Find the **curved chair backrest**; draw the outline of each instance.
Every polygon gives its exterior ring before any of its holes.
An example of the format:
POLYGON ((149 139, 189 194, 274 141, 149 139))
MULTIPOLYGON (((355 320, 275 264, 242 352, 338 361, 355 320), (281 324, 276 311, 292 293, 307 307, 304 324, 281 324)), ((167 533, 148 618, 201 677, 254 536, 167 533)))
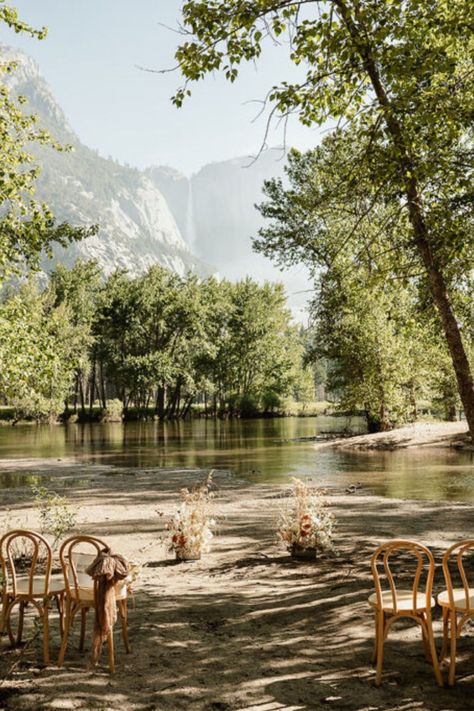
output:
POLYGON ((417 610, 417 599, 420 588, 426 595, 426 600, 431 598, 435 566, 433 555, 428 548, 414 541, 402 540, 393 540, 380 545, 373 554, 371 561, 371 567, 375 585, 377 605, 382 608, 382 583, 385 582, 391 594, 393 610, 397 614, 397 584, 391 568, 391 561, 392 553, 410 555, 413 566, 413 570, 409 577, 411 581, 412 600, 413 610, 417 610), (383 571, 382 575, 379 571, 380 566, 383 571), (426 574, 426 580, 422 581, 426 574))
POLYGON ((44 596, 48 595, 52 565, 52 549, 46 539, 39 533, 24 529, 17 529, 7 532, 0 540, 0 560, 2 569, 4 590, 16 596, 18 591, 18 578, 21 574, 22 580, 27 579, 27 589, 21 588, 21 594, 33 595, 35 578, 40 577, 44 579, 44 596), (18 549, 19 542, 29 542, 30 550, 26 559, 23 558, 25 569, 19 571, 19 561, 15 554, 18 549), (38 563, 42 563, 43 569, 38 570, 38 563))
MULTIPOLYGON (((451 607, 455 607, 454 594, 454 588, 450 569, 449 565, 451 558, 455 556, 456 562, 465 596, 466 611, 468 612, 473 609, 470 603, 469 580, 465 568, 463 558, 465 553, 474 549, 474 540, 468 539, 455 544, 449 548, 443 556, 442 565, 448 593, 449 602, 451 607)), ((457 604, 459 604, 459 600, 456 600, 457 604)))
POLYGON ((81 535, 77 535, 69 538, 62 543, 59 553, 60 561, 63 572, 66 590, 68 595, 74 594, 78 600, 80 597, 80 590, 86 588, 93 589, 93 579, 85 573, 85 569, 89 566, 101 551, 108 548, 107 544, 100 539, 92 536, 81 535), (87 553, 77 550, 79 547, 88 549, 87 553))

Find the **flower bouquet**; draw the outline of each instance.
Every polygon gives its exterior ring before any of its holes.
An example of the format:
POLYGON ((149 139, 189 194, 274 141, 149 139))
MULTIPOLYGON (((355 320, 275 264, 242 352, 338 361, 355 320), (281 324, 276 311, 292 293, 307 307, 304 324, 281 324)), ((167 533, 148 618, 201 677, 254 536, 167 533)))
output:
POLYGON ((175 553, 177 560, 195 560, 200 559, 202 553, 210 550, 210 545, 213 535, 212 530, 215 526, 215 521, 211 515, 211 504, 213 495, 211 491, 212 481, 212 472, 205 482, 196 485, 191 489, 185 488, 180 491, 182 502, 177 511, 167 526, 170 533, 169 550, 175 553))
POLYGON ((296 478, 292 478, 292 494, 286 502, 281 511, 278 529, 278 537, 285 545, 293 557, 307 559, 315 558, 318 551, 323 551, 332 548, 332 541, 334 521, 334 515, 328 511, 320 490, 311 488, 304 482, 296 478))

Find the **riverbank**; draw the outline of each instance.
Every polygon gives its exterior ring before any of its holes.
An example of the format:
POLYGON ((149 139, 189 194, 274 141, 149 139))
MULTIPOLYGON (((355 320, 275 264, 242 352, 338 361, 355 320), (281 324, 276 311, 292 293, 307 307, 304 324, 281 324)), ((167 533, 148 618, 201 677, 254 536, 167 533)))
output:
POLYGON ((404 449, 418 447, 444 447, 463 449, 474 449, 468 433, 466 422, 447 422, 427 423, 419 422, 403 426, 390 431, 371 434, 367 434, 350 437, 336 438, 326 442, 322 441, 314 445, 317 450, 329 447, 345 450, 355 449, 360 450, 387 450, 404 449))
MULTIPOLYGON (((110 541, 115 549, 145 565, 130 610, 131 655, 125 656, 117 634, 117 673, 110 677, 104 667, 94 671, 87 669, 88 656, 77 652, 78 629, 67 653, 65 669, 42 668, 38 641, 22 653, 10 650, 4 637, 1 642, 0 681, 0 709, 109 709, 125 711, 196 709, 208 710, 343 709, 354 711, 376 709, 459 710, 469 708, 474 664, 474 646, 469 638, 460 641, 459 683, 453 690, 439 690, 424 656, 418 628, 403 626, 395 631, 387 644, 384 682, 380 690, 373 687, 374 671, 370 663, 373 640, 373 623, 366 600, 372 589, 369 567, 370 554, 379 541, 393 537, 413 537, 431 546, 439 563, 443 550, 452 542, 472 534, 473 505, 392 500, 334 492, 327 499, 338 521, 335 553, 313 562, 296 563, 277 545, 274 528, 283 486, 249 485, 218 471, 215 475, 219 524, 213 550, 199 562, 176 565, 159 539, 164 533, 164 521, 174 508, 180 487, 204 476, 205 472, 185 470, 122 469, 48 460, 28 470, 33 475, 46 475, 68 484, 66 492, 79 510, 81 531, 98 535, 110 541)), ((3 490, 1 520, 37 525, 28 488, 3 490)), ((56 620, 52 620, 52 657, 57 656, 59 641, 56 620)), ((440 639, 440 614, 436 614, 436 637, 440 639)), ((435 588, 443 587, 438 569, 435 588)), ((12 462, 2 466, 7 474, 12 462)))

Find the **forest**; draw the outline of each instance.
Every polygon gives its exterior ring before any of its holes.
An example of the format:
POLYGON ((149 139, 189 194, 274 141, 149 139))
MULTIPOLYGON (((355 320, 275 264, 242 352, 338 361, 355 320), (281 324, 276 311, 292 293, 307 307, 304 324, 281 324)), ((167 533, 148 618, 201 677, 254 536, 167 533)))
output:
MULTIPOLYGON (((349 249, 317 278, 309 328, 293 324, 281 284, 258 284, 250 279, 234 283, 214 278, 203 280, 191 275, 181 277, 157 265, 136 278, 120 270, 105 279, 95 261, 79 261, 70 269, 58 264, 43 289, 33 276, 19 285, 5 288, 0 310, 0 389, 9 419, 89 421, 147 418, 176 419, 195 415, 252 417, 260 415, 296 414, 314 414, 316 385, 323 385, 330 403, 321 403, 332 410, 365 414, 369 431, 385 430, 429 412, 450 420, 458 418, 460 404, 451 363, 434 312, 419 302, 421 298, 413 283, 394 279, 369 279, 370 270, 377 272, 383 268, 383 257, 360 263, 357 271, 344 269, 351 257, 349 249)), ((466 313, 466 328, 471 322, 471 301, 461 292, 458 298, 466 313)), ((267 193, 277 200, 285 199, 278 185, 267 185, 267 193)), ((315 157, 294 155, 289 165, 311 161, 315 157)), ((326 248, 337 251, 337 242, 330 240, 326 248)))
POLYGON ((110 419, 156 416, 163 420, 187 417, 195 403, 208 415, 252 416, 282 410, 290 398, 302 403, 314 400, 314 384, 312 368, 304 363, 304 337, 299 328, 292 324, 282 287, 274 284, 260 285, 249 279, 234 284, 212 278, 200 282, 195 276, 180 277, 157 265, 135 278, 119 270, 105 280, 95 262, 78 262, 71 270, 59 264, 52 273, 47 287, 41 290, 33 279, 6 293, 0 311, 0 389, 7 405, 13 407, 14 417, 53 420, 57 418, 110 419))
MULTIPOLYGON (((389 80, 407 82, 400 105, 389 107, 364 41, 349 22, 348 34, 335 39, 336 45, 328 54, 328 65, 339 94, 311 73, 302 87, 281 84, 269 98, 282 116, 295 111, 304 123, 321 123, 326 116, 346 117, 346 122, 327 134, 313 151, 289 153, 285 179, 267 180, 259 210, 265 221, 253 245, 281 267, 304 263, 315 278, 308 326, 293 324, 281 286, 245 280, 236 283, 176 275, 156 265, 138 277, 119 270, 104 278, 95 262, 78 262, 70 269, 57 265, 46 283, 34 274, 55 243, 65 246, 95 234, 98 227, 58 223, 49 209, 35 198, 36 181, 41 168, 30 146, 44 146, 66 156, 72 147, 59 144, 24 107, 25 101, 4 87, 0 99, 2 113, 0 259, 0 397, 12 420, 29 419, 142 417, 183 418, 197 412, 212 416, 250 416, 303 411, 315 400, 315 387, 322 384, 334 410, 364 413, 370 431, 386 430, 427 413, 452 420, 464 413, 470 430, 474 428, 474 393, 472 374, 474 328, 472 262, 472 136, 465 108, 472 101, 459 58, 459 101, 441 88, 444 74, 436 56, 427 55, 440 82, 437 92, 415 97, 410 89, 410 73, 386 57, 378 58, 389 80), (363 56, 362 66, 346 66, 344 42, 355 43, 363 56), (373 101, 366 98, 366 73, 376 93, 373 101)), ((209 22, 227 33, 229 17, 209 7, 201 17, 192 3, 184 7, 184 18, 194 26, 196 45, 179 48, 177 55, 183 77, 192 83, 221 65, 225 52, 215 56, 210 48, 209 22)), ((262 39, 255 7, 248 18, 238 11, 230 22, 246 28, 228 51, 235 78, 240 61, 259 57, 262 39)), ((5 6, 1 19, 12 29, 42 38, 46 31, 32 29, 5 6)), ((296 51, 297 60, 313 61, 303 33, 296 51)), ((313 29, 323 42, 331 27, 323 15, 313 29)), ((298 13, 291 5, 282 14, 286 23, 298 22, 298 13)), ((270 23, 276 37, 285 31, 277 12, 270 23)), ((178 90, 173 101, 180 107, 190 91, 178 90)), ((397 9, 387 6, 387 22, 397 22, 397 9)), ((14 64, 4 63, 0 71, 7 76, 16 71, 14 64)), ((465 24, 456 29, 461 42, 468 41, 465 24)), ((418 36, 417 24, 404 30, 418 36)))

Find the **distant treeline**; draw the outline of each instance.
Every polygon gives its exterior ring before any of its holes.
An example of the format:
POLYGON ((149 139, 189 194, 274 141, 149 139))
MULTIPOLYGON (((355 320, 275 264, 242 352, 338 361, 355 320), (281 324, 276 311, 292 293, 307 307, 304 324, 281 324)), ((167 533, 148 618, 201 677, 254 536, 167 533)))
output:
POLYGON ((210 415, 248 416, 281 410, 288 398, 304 402, 314 400, 315 383, 312 368, 304 364, 304 335, 291 321, 282 285, 275 284, 259 285, 250 278, 233 284, 213 278, 201 281, 194 276, 180 277, 156 265, 137 278, 119 270, 104 281, 96 262, 78 262, 71 270, 57 265, 46 288, 41 291, 33 280, 6 292, 0 314, 0 391, 5 404, 13 408, 16 418, 52 419, 75 416, 80 419, 156 416, 163 419, 185 418, 197 402, 201 412, 210 415))
POLYGON ((258 284, 250 278, 233 284, 213 278, 202 281, 191 275, 181 277, 156 265, 137 278, 119 270, 105 279, 96 263, 80 261, 71 270, 57 265, 46 287, 41 290, 34 278, 5 291, 0 308, 0 402, 4 405, 3 416, 9 419, 105 421, 144 418, 176 419, 191 416, 243 417, 284 414, 319 414, 329 403, 315 403, 316 386, 332 400, 331 410, 365 414, 369 431, 386 429, 430 413, 450 420, 459 416, 460 404, 453 371, 435 320, 429 314, 421 316, 410 286, 395 281, 354 285, 346 279, 327 277, 318 285, 311 307, 311 327, 294 326, 281 284, 258 284))

